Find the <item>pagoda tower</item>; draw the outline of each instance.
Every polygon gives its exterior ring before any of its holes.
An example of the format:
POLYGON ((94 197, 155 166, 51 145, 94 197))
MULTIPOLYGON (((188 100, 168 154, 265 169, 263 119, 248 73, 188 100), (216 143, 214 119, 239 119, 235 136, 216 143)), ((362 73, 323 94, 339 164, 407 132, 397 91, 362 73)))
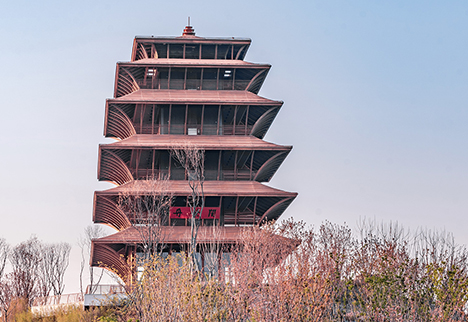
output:
POLYGON ((198 37, 191 26, 186 26, 181 37, 134 37, 131 62, 117 62, 114 97, 106 100, 104 135, 118 141, 99 145, 98 180, 113 182, 117 187, 102 191, 96 191, 94 195, 93 222, 108 225, 117 230, 115 234, 92 241, 91 265, 110 269, 117 273, 125 282, 129 282, 134 274, 125 262, 137 256, 143 240, 138 231, 142 226, 131 212, 124 209, 119 203, 121 196, 129 191, 144 195, 149 180, 163 180, 166 191, 171 197, 171 205, 167 220, 160 227, 164 236, 164 252, 169 253, 187 249, 190 237, 190 218, 184 215, 190 193, 187 171, 179 166, 171 152, 174 147, 188 144, 204 151, 204 209, 199 220, 200 227, 197 242, 203 244, 212 242, 214 238, 226 245, 237 244, 243 229, 279 218, 298 194, 269 187, 264 184, 270 180, 291 150, 292 146, 282 146, 267 142, 263 138, 283 104, 257 95, 271 67, 267 64, 257 64, 243 61, 252 40, 244 38, 218 38, 198 37), (210 236, 212 226, 217 226, 218 236, 210 236))

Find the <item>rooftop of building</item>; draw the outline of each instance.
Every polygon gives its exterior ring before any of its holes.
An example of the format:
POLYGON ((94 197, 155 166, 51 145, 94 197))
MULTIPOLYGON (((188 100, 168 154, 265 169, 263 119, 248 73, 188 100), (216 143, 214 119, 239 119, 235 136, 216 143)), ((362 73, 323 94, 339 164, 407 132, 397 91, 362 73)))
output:
POLYGON ((241 37, 211 37, 189 36, 135 36, 135 39, 139 40, 143 40, 159 42, 185 42, 188 40, 194 42, 216 42, 225 43, 230 42, 228 43, 235 42, 246 42, 250 43, 252 39, 241 37))
POLYGON ((195 30, 193 28, 190 24, 190 18, 188 24, 184 29, 181 36, 153 36, 155 35, 147 36, 136 36, 134 40, 144 40, 152 42, 185 42, 189 41, 194 42, 199 42, 234 43, 240 42, 247 43, 251 43, 251 38, 235 37, 204 37, 196 36, 195 30))

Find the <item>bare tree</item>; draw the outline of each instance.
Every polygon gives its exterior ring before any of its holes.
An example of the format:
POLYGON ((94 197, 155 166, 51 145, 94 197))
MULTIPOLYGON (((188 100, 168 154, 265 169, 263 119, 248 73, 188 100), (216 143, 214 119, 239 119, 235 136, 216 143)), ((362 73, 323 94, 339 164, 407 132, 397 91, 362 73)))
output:
POLYGON ((5 270, 5 268, 8 257, 10 250, 10 246, 6 243, 5 239, 1 238, 0 239, 0 279, 1 279, 5 270))
POLYGON ((13 269, 12 275, 13 283, 13 295, 14 297, 26 299, 30 305, 35 297, 37 296, 38 274, 39 266, 41 262, 41 245, 37 237, 31 237, 30 239, 14 247, 10 253, 9 259, 13 269))
POLYGON ((135 181, 122 193, 119 195, 118 206, 129 218, 139 233, 141 240, 140 249, 136 250, 140 253, 143 253, 143 257, 138 260, 148 261, 150 257, 161 253, 164 247, 165 236, 162 227, 168 225, 169 211, 173 198, 168 187, 169 182, 166 178, 160 179, 149 178, 148 180, 135 181))
POLYGON ((102 237, 106 235, 103 228, 97 225, 88 225, 85 229, 83 234, 78 241, 78 244, 81 250, 81 254, 80 275, 79 277, 80 281, 80 291, 83 296, 84 292, 83 286, 84 278, 84 271, 86 266, 88 266, 90 292, 93 293, 96 285, 99 284, 104 274, 104 269, 94 267, 89 265, 89 260, 91 252, 91 240, 102 237))
POLYGON ((66 243, 57 243, 55 244, 47 244, 43 245, 43 256, 41 268, 44 274, 47 274, 47 278, 49 286, 49 290, 53 292, 55 296, 56 295, 62 295, 65 286, 64 283, 64 276, 67 268, 69 264, 69 257, 71 248, 70 244, 66 243))
POLYGON ((198 230, 201 220, 201 214, 202 214, 205 202, 204 189, 203 189, 205 177, 204 174, 204 159, 205 151, 190 143, 186 143, 181 145, 173 147, 171 150, 171 154, 184 170, 188 181, 191 193, 188 199, 191 215, 190 221, 191 227, 191 235, 189 249, 189 254, 191 258, 192 269, 198 270, 196 255, 198 230))
POLYGON ((209 242, 205 242, 198 245, 200 252, 203 257, 203 271, 205 279, 216 278, 225 278, 220 274, 224 273, 225 267, 229 266, 222 258, 222 252, 226 250, 223 242, 224 238, 223 231, 217 225, 213 224, 213 225, 201 231, 199 236, 201 239, 206 241, 209 240, 209 242))
POLYGON ((1 313, 4 322, 8 322, 8 317, 10 313, 10 308, 13 297, 12 277, 10 272, 9 276, 8 274, 4 280, 0 279, 0 303, 1 313))

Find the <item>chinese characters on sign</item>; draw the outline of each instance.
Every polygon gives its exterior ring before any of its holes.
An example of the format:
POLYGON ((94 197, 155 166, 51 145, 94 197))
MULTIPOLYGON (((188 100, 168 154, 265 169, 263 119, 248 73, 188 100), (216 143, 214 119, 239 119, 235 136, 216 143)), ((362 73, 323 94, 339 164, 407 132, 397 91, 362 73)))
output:
MULTIPOLYGON (((170 218, 173 219, 187 219, 191 218, 191 216, 190 207, 171 207, 170 210, 170 218)), ((220 207, 204 207, 202 212, 201 215, 201 219, 219 219, 220 217, 220 207)), ((200 219, 200 216, 198 214, 197 219, 200 219)), ((198 212, 201 208, 197 208, 198 212)))

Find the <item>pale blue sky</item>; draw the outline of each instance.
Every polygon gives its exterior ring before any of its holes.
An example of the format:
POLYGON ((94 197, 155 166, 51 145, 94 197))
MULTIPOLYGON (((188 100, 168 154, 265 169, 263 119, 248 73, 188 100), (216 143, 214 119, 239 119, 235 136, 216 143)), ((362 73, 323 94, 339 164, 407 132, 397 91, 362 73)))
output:
MULTIPOLYGON (((466 229, 468 222, 468 1, 182 1, 170 3, 162 1, 3 1, 0 8, 0 59, 2 63, 0 83, 1 110, 0 145, 3 150, 0 167, 0 214, 2 221, 0 236, 15 244, 34 234, 46 241, 66 241, 75 244, 84 227, 91 223, 93 190, 108 188, 108 184, 96 182, 97 144, 109 141, 102 137, 105 99, 112 96, 116 61, 129 61, 133 37, 137 35, 180 35, 189 14, 197 34, 203 36, 235 36, 252 38, 252 45, 245 60, 271 63, 273 67, 259 95, 286 101, 265 140, 295 146, 271 183, 275 187, 299 192, 299 196, 285 214, 315 225, 325 220, 355 226, 359 218, 368 217, 386 221, 395 220, 408 227, 444 228, 454 233, 457 242, 468 243, 466 229)), ((67 292, 78 291, 79 256, 75 246, 67 280, 67 292)))

